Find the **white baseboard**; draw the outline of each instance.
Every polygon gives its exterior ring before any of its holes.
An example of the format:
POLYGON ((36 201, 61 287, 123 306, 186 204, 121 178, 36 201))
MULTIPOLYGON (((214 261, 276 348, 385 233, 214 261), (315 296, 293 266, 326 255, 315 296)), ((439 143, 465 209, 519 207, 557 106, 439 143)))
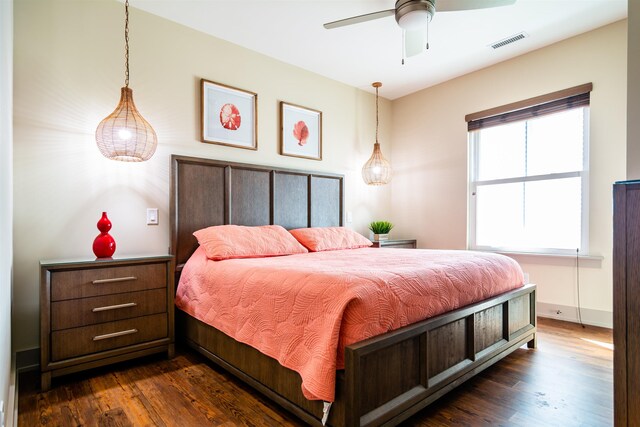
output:
POLYGON ((13 352, 11 362, 9 382, 9 393, 6 411, 5 427, 17 427, 18 421, 18 381, 16 365, 16 356, 13 352))
POLYGON ((34 348, 17 352, 12 354, 9 382, 9 395, 5 415, 6 413, 5 423, 4 427, 17 427, 18 423, 18 412, 19 386, 18 377, 20 373, 39 369, 39 348, 34 348))
MULTIPOLYGON (((579 323, 578 311, 577 307, 565 306, 551 303, 537 302, 536 309, 537 316, 541 317, 550 318, 577 323, 579 323)), ((583 324, 607 328, 611 329, 613 326, 613 312, 581 308, 580 313, 583 324)))

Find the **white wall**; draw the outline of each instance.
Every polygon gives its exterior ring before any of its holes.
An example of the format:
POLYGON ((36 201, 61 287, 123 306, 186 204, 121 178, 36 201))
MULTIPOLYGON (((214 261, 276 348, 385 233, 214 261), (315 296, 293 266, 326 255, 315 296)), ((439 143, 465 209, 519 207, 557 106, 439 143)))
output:
POLYGON ((4 411, 13 410, 8 408, 12 350, 11 343, 11 312, 12 286, 11 282, 12 268, 12 167, 13 160, 12 147, 12 107, 13 35, 13 0, 0 1, 0 401, 4 401, 4 411))
MULTIPOLYGON (((583 261, 580 273, 583 319, 594 324, 611 325, 612 299, 612 182, 625 178, 626 124, 626 62, 627 22, 624 20, 424 90, 393 101, 392 106, 393 127, 392 131, 395 177, 392 186, 393 221, 397 224, 397 233, 407 237, 416 237, 421 248, 451 248, 462 249, 467 247, 467 160, 468 148, 465 115, 471 113, 593 81, 594 88, 591 94, 590 143, 590 253, 605 257, 602 261, 583 261)), ((564 309, 577 306, 575 259, 519 257, 519 261, 534 283, 538 284, 538 300, 548 312, 555 306, 564 309)))
POLYGON ((640 76, 640 2, 636 0, 628 0, 628 62, 627 97, 628 97, 627 106, 627 179, 640 179, 640 79, 637 77, 640 76))
MULTIPOLYGON (((14 270, 14 341, 17 351, 38 346, 38 260, 74 257, 92 258, 91 244, 98 232, 95 225, 102 211, 107 211, 113 224, 112 234, 117 242, 116 255, 167 252, 169 244, 169 195, 170 155, 174 153, 235 161, 346 174, 346 211, 353 212, 353 228, 366 234, 366 223, 389 216, 390 187, 366 187, 360 176, 360 169, 371 153, 375 134, 375 96, 135 9, 130 9, 131 83, 136 105, 158 134, 159 149, 149 162, 134 164, 103 159, 95 145, 94 134, 98 122, 115 108, 124 79, 122 29, 124 4, 111 0, 22 0, 15 3, 15 75, 14 270), (199 78, 204 78, 258 93, 258 151, 250 151, 199 142, 199 78), (321 162, 278 155, 278 102, 282 100, 323 111, 323 158, 321 162), (160 208, 160 226, 145 226, 146 207, 160 208)), ((381 138, 384 154, 390 158, 390 102, 381 98, 381 138)))

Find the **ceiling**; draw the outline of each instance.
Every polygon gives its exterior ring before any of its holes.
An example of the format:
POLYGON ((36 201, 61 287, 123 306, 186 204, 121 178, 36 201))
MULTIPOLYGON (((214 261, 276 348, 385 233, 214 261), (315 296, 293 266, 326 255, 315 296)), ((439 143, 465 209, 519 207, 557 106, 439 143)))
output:
POLYGON ((488 9, 436 13, 429 27, 430 48, 426 53, 410 58, 402 65, 402 33, 393 16, 327 31, 321 24, 331 21, 395 7, 393 0, 130 0, 132 6, 288 63, 361 89, 372 91, 371 82, 384 82, 379 95, 389 99, 395 99, 464 74, 474 71, 627 17, 627 0, 518 0, 514 5, 488 9), (495 50, 489 45, 521 32, 526 32, 528 37, 495 50))

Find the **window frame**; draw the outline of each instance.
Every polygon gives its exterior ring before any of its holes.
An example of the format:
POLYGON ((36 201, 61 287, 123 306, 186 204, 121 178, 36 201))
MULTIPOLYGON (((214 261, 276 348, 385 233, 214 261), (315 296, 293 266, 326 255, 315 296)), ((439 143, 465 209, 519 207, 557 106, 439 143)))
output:
POLYGON ((590 105, 578 107, 583 109, 583 148, 582 171, 577 171, 520 177, 478 181, 479 143, 479 134, 483 128, 468 131, 469 162, 468 169, 468 233, 467 240, 469 249, 495 252, 528 253, 548 255, 582 255, 589 255, 589 148, 590 136, 589 132, 590 114, 590 105), (575 249, 511 247, 477 245, 476 241, 477 233, 477 218, 476 195, 478 186, 560 179, 569 177, 581 177, 581 228, 580 247, 577 253, 575 249))

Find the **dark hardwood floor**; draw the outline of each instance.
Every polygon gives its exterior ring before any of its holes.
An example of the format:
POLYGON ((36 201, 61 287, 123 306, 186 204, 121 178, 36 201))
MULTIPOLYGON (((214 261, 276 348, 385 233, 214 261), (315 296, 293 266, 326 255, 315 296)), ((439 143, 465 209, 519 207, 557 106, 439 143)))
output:
MULTIPOLYGON (((259 426, 296 426, 304 424, 230 375, 188 350, 181 350, 173 360, 152 357, 55 379, 52 390, 42 394, 38 390, 39 378, 36 372, 21 374, 19 388, 19 426, 259 426)), ((545 319, 538 319, 538 348, 534 350, 522 348, 441 399, 404 423, 408 426, 612 426, 612 334, 610 330, 545 319)))

